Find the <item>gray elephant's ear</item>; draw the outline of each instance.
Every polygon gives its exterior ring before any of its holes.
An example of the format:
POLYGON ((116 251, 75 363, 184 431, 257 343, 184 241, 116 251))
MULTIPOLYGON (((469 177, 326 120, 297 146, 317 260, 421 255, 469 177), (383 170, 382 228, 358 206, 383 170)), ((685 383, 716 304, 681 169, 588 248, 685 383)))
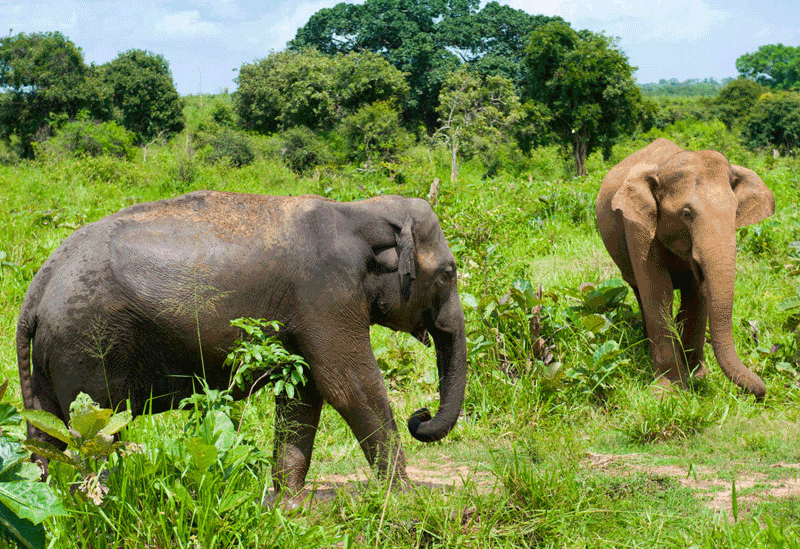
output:
POLYGON ((629 245, 635 247, 635 259, 643 262, 646 257, 651 243, 655 236, 658 216, 657 204, 653 193, 658 183, 657 176, 658 167, 651 164, 638 164, 631 169, 622 184, 613 196, 611 204, 614 211, 620 211, 625 219, 630 230, 635 233, 633 240, 628 235, 629 245))
POLYGON ((416 278, 415 257, 415 249, 412 230, 413 220, 410 214, 405 220, 401 230, 395 236, 397 245, 398 263, 398 273, 401 283, 401 292, 404 300, 410 299, 411 282, 416 278))
POLYGON ((738 200, 738 204, 736 216, 736 224, 737 228, 757 223, 773 214, 775 210, 775 201, 772 193, 757 174, 752 170, 736 165, 731 165, 731 186, 738 200))

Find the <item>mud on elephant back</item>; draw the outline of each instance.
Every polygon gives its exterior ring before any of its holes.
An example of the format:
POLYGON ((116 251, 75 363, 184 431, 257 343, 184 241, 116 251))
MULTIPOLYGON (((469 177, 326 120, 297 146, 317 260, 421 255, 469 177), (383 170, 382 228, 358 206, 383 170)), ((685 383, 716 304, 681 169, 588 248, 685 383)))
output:
MULTIPOLYGON (((297 497, 303 489, 323 402, 330 403, 349 425, 370 464, 376 466, 379 475, 407 483, 404 457, 382 375, 372 352, 369 332, 371 323, 410 333, 423 342, 435 344, 441 403, 434 418, 424 408, 412 415, 408 425, 412 436, 426 442, 442 439, 454 426, 461 410, 466 380, 465 321, 458 293, 455 261, 434 212, 426 201, 389 195, 345 204, 313 196, 285 197, 200 191, 169 200, 136 205, 81 228, 65 240, 36 274, 24 299, 17 328, 18 365, 25 408, 45 410, 67 420, 70 404, 79 392, 87 393, 104 408, 115 408, 130 399, 133 413, 169 410, 192 392, 192 379, 203 374, 211 388, 226 388, 231 374, 222 363, 239 334, 229 321, 242 317, 280 321, 284 325, 276 337, 293 353, 303 356, 311 369, 307 380, 294 399, 276 399, 274 486, 287 497, 297 497)), ((29 424, 29 436, 58 443, 29 424)))
POLYGON ((707 323, 715 356, 727 378, 761 400, 767 392, 763 381, 740 361, 734 347, 732 332, 736 246, 736 228, 756 223, 775 213, 774 197, 758 175, 751 170, 732 164, 717 150, 689 151, 666 139, 657 139, 644 148, 632 154, 610 170, 604 179, 596 201, 597 223, 605 246, 628 284, 632 286, 640 306, 646 335, 649 339, 658 382, 665 387, 674 384, 686 389, 690 374, 702 375, 706 372, 702 362, 707 323), (673 291, 680 288, 682 301, 675 321, 682 327, 681 341, 674 340, 672 329, 673 291))

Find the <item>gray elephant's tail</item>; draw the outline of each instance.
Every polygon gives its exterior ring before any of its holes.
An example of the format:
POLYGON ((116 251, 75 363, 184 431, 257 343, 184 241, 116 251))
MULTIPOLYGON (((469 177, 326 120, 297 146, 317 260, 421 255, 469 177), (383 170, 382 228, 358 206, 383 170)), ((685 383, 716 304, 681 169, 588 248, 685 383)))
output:
POLYGON ((29 409, 34 409, 34 396, 31 375, 31 343, 36 330, 36 321, 34 316, 26 314, 24 308, 18 322, 16 336, 17 360, 20 379, 20 385, 24 408, 29 409))

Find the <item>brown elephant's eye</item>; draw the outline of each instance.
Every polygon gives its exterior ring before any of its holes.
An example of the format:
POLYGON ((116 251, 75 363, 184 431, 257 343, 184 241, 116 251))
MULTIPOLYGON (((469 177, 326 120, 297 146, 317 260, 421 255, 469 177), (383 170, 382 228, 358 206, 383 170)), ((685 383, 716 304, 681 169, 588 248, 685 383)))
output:
POLYGON ((692 212, 689 208, 683 208, 681 212, 681 216, 687 221, 692 221, 694 217, 694 216, 692 212))

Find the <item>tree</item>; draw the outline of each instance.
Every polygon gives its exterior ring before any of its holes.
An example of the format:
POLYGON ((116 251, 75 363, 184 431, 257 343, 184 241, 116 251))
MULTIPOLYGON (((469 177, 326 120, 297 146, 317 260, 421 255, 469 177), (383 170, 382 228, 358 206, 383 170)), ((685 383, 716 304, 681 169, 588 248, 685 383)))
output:
POLYGON ((369 168, 377 161, 394 161, 401 152, 412 144, 414 138, 400 124, 398 111, 394 105, 385 101, 378 101, 362 107, 342 120, 337 130, 347 144, 350 158, 362 163, 365 167, 369 168))
POLYGON ((86 77, 90 72, 84 63, 82 51, 58 31, 28 34, 22 33, 17 35, 0 38, 0 134, 5 139, 15 134, 20 140, 22 157, 33 157, 32 141, 47 139, 52 132, 51 124, 57 116, 65 119, 74 118, 80 110, 92 106, 93 102, 103 102, 97 97, 103 95, 95 85, 87 86, 86 77))
POLYGON ((168 63, 163 56, 142 50, 133 49, 123 53, 102 67, 105 80, 112 90, 112 100, 118 122, 138 135, 140 140, 146 141, 161 133, 173 133, 181 131, 184 125, 182 111, 183 103, 177 92, 168 63))
POLYGON ((432 132, 437 122, 437 100, 442 84, 453 70, 465 63, 476 69, 482 75, 503 75, 519 86, 524 75, 523 64, 525 37, 536 27, 555 18, 536 16, 491 2, 478 12, 479 0, 365 0, 363 4, 355 5, 342 3, 315 13, 289 44, 289 48, 297 50, 310 46, 328 54, 369 51, 382 55, 396 68, 406 74, 410 92, 404 106, 404 116, 407 124, 422 123, 432 132))
POLYGON ((640 115, 642 100, 641 94, 633 79, 635 68, 630 66, 626 56, 619 50, 615 39, 588 31, 576 32, 563 22, 551 22, 533 31, 529 38, 526 60, 530 78, 528 92, 531 99, 546 106, 550 115, 550 128, 564 147, 571 150, 578 175, 586 175, 586 157, 600 145, 605 155, 609 153, 614 140, 619 135, 634 128, 640 115))
POLYGON ((764 93, 765 88, 753 80, 741 77, 729 82, 719 93, 712 103, 712 107, 716 114, 729 130, 748 115, 760 96, 764 93))
POLYGON ((509 142, 513 140, 513 126, 523 117, 523 109, 510 80, 501 76, 487 76, 483 82, 479 76, 461 67, 450 75, 442 89, 438 112, 440 116, 440 125, 435 135, 447 145, 451 155, 451 181, 456 182, 459 170, 458 155, 468 157, 477 152, 494 150, 500 142, 509 142))
POLYGON ((793 152, 800 142, 800 94, 788 92, 780 92, 774 94, 770 93, 761 98, 755 105, 744 123, 742 133, 744 139, 754 148, 774 147, 779 149, 785 154, 793 152))
POLYGON ((313 130, 330 130, 345 116, 354 112, 364 105, 379 101, 400 104, 409 90, 401 73, 380 56, 370 52, 326 55, 311 48, 300 51, 273 52, 266 58, 242 66, 237 80, 239 89, 233 94, 234 108, 243 128, 266 133, 270 133, 301 125, 313 130))
POLYGON ((741 76, 750 78, 763 85, 774 89, 795 90, 800 87, 800 47, 785 46, 781 43, 774 45, 763 45, 755 52, 742 55, 736 61, 736 67, 741 76))

